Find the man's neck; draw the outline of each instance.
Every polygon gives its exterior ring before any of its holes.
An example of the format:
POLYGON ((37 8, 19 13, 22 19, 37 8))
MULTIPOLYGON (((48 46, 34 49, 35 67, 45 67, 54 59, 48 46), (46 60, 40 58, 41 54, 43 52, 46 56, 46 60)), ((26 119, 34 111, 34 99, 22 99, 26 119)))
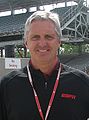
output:
POLYGON ((35 62, 31 61, 32 64, 35 69, 38 69, 45 74, 46 74, 50 75, 52 71, 53 71, 55 67, 58 62, 58 58, 57 58, 53 61, 51 61, 47 63, 43 64, 39 62, 35 62))

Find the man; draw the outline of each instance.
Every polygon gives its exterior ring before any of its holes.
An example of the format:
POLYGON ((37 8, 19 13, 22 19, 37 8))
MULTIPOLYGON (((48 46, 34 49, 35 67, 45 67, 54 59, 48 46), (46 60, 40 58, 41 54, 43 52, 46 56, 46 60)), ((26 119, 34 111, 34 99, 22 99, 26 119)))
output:
POLYGON ((24 42, 27 49, 29 49, 31 56, 31 58, 27 66, 19 71, 16 71, 12 72, 6 76, 1 80, 0 89, 0 120, 87 120, 89 116, 89 77, 84 73, 78 70, 69 67, 63 64, 61 64, 59 59, 58 58, 57 53, 59 46, 60 48, 61 40, 61 35, 62 37, 59 19, 57 14, 49 12, 42 11, 38 11, 34 13, 27 19, 25 26, 24 38, 24 42))

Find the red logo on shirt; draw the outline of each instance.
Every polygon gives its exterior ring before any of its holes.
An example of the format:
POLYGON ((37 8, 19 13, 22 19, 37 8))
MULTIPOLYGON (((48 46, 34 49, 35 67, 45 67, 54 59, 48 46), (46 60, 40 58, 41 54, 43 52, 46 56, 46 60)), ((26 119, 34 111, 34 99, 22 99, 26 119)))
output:
POLYGON ((76 98, 76 95, 70 94, 62 93, 61 97, 63 98, 74 99, 76 98))

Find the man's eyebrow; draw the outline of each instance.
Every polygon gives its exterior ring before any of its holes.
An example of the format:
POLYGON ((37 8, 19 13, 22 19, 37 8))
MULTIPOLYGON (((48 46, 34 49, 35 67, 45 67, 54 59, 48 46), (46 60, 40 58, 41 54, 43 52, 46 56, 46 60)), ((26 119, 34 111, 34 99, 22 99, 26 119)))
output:
POLYGON ((50 33, 48 33, 44 35, 53 36, 56 34, 50 33))
POLYGON ((41 35, 34 34, 33 36, 37 36, 37 37, 41 35))
POLYGON ((30 36, 32 37, 30 38, 39 37, 40 37, 40 35, 34 34, 30 36))

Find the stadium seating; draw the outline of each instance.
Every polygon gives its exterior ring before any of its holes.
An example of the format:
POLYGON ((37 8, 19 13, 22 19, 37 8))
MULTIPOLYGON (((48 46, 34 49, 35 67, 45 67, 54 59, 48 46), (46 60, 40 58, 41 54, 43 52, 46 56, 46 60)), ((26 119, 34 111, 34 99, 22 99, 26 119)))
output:
POLYGON ((89 67, 89 53, 81 53, 83 54, 73 55, 67 55, 63 56, 60 58, 63 63, 65 63, 65 64, 78 69, 85 71, 86 68, 89 67))
POLYGON ((28 17, 29 16, 33 13, 30 12, 28 13, 24 13, 26 14, 22 13, 24 14, 12 15, 8 16, 0 17, 0 35, 2 35, 12 33, 18 32, 23 30, 24 26, 24 24, 26 20, 28 17))
MULTIPOLYGON (((26 20, 33 12, 28 12, 26 13, 14 15, 4 16, 5 17, 0 17, 0 34, 1 36, 6 35, 8 35, 10 33, 15 33, 21 31, 19 32, 23 31, 24 25, 24 24, 26 20)), ((56 8, 50 11, 52 11, 58 13, 60 17, 60 21, 62 18, 63 14, 67 13, 65 12, 67 11, 71 8, 70 6, 68 7, 56 8)), ((74 8, 76 6, 71 7, 74 8)))

